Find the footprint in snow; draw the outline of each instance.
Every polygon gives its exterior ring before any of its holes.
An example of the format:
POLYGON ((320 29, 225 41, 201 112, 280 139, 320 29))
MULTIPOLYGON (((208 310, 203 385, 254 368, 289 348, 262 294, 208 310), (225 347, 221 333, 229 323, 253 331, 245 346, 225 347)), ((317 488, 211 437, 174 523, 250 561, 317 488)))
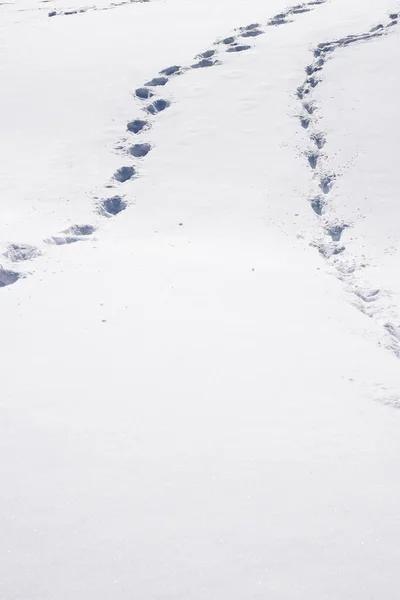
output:
POLYGON ((23 277, 22 274, 14 271, 5 269, 1 267, 0 268, 0 288, 13 284, 19 279, 23 277))
POLYGON ((21 262, 31 260, 41 255, 40 251, 37 247, 27 244, 22 244, 12 243, 8 245, 6 250, 3 255, 12 262, 21 262))
POLYGON ((160 112, 161 112, 170 106, 170 102, 166 100, 162 99, 159 99, 154 101, 154 102, 147 106, 145 110, 150 114, 155 115, 160 112))
POLYGON ((140 157, 144 157, 151 151, 152 147, 149 143, 143 143, 141 144, 136 144, 130 147, 129 151, 131 155, 138 158, 140 157))
POLYGON ((129 121, 127 125, 127 130, 132 133, 137 134, 145 130, 150 129, 151 125, 148 121, 136 119, 138 120, 129 121))
POLYGON ((131 166, 124 166, 120 168, 114 173, 113 178, 120 183, 123 183, 131 179, 135 176, 136 172, 135 168, 131 166))
POLYGON ((149 81, 150 82, 145 83, 145 86, 151 87, 164 86, 169 82, 167 81, 169 81, 167 77, 156 77, 149 81))
POLYGON ((231 46, 227 49, 227 52, 240 52, 245 51, 251 48, 251 46, 249 45, 243 45, 237 44, 239 45, 231 46))
POLYGON ((168 77, 174 75, 176 75, 182 73, 182 67, 177 65, 174 65, 160 71, 160 74, 168 77))
POLYGON ((192 65, 191 66, 192 69, 206 68, 214 66, 219 64, 219 62, 215 60, 209 58, 205 58, 196 63, 192 65))
POLYGON ((140 87, 142 88, 138 88, 135 90, 135 94, 138 98, 143 99, 148 99, 154 96, 154 94, 152 91, 145 87, 140 87))
POLYGON ((62 231, 60 235, 52 236, 44 240, 44 242, 50 245, 66 245, 75 243, 80 241, 84 241, 96 231, 95 227, 91 225, 86 224, 82 225, 73 225, 62 231))
POLYGON ((120 196, 116 195, 116 196, 111 197, 101 200, 98 204, 98 212, 104 216, 109 217, 115 216, 126 209, 128 205, 124 198, 120 196))

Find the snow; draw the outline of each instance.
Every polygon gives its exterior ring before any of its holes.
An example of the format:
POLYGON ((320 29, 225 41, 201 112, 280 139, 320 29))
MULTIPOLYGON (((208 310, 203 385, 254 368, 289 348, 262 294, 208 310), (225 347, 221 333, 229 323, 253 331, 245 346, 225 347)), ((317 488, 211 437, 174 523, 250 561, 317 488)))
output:
MULTIPOLYGON (((335 0, 311 7, 311 12, 287 15, 288 24, 266 26, 287 5, 282 1, 173 0, 132 3, 70 15, 64 11, 85 7, 77 1, 40 3, 34 0, 0 5, 0 71, 3 88, 0 98, 1 242, 0 274, 2 394, 0 400, 1 495, 0 596, 3 600, 173 598, 233 598, 397 600, 399 585, 400 422, 399 317, 396 142, 399 136, 398 97, 399 30, 388 16, 400 9, 397 1, 335 0), (309 116, 298 93, 318 44, 367 33, 381 22, 383 33, 330 51, 310 95, 315 111, 309 116), (151 87, 154 97, 142 100, 133 93, 169 66, 182 67, 165 85, 151 87), (236 46, 220 42, 255 22, 265 34, 237 40, 250 50, 227 52, 236 46), (310 204, 328 174, 335 176, 320 216, 310 204), (215 66, 192 69, 200 54, 213 49, 215 66), (317 151, 312 135, 322 133, 326 141, 313 166, 308 153, 317 151), (170 104, 159 114, 147 114, 144 108, 159 98, 170 104), (150 124, 137 134, 127 131, 127 124, 138 118, 150 124), (336 242, 332 228, 346 226, 336 242)), ((98 9, 111 7, 106 0, 92 4, 98 9)))

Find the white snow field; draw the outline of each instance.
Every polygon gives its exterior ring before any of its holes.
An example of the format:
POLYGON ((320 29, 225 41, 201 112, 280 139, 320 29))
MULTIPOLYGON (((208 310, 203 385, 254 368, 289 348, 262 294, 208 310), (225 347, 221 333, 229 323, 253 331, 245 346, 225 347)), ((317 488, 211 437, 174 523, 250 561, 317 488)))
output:
POLYGON ((284 0, 153 0, 142 2, 9 0, 0 4, 0 281, 1 383, 0 406, 0 600, 399 600, 400 584, 400 254, 398 167, 400 72, 400 3, 396 0, 316 0, 288 7, 284 0))

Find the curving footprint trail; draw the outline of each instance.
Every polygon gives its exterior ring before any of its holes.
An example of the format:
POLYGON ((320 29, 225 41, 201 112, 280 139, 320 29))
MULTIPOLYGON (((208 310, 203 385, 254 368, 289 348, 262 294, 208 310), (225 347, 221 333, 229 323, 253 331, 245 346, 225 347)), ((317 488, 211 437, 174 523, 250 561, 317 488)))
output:
POLYGON ((319 219, 323 230, 323 239, 313 243, 325 259, 335 268, 337 276, 346 284, 348 290, 354 297, 356 307, 369 317, 374 318, 382 325, 389 336, 389 347, 400 359, 400 328, 392 323, 393 315, 388 313, 388 309, 377 305, 380 297, 389 295, 381 289, 373 289, 364 282, 360 282, 357 277, 357 272, 360 268, 348 254, 345 246, 342 241, 342 234, 351 226, 335 214, 335 208, 331 200, 331 192, 337 180, 337 174, 326 170, 328 142, 327 137, 318 127, 318 113, 320 109, 312 92, 321 82, 324 65, 336 50, 346 48, 358 43, 374 40, 388 34, 392 27, 398 24, 399 13, 390 13, 388 23, 375 26, 365 33, 345 37, 340 39, 318 44, 313 53, 314 59, 305 69, 307 76, 304 82, 297 90, 297 96, 301 102, 302 112, 299 117, 301 125, 308 133, 310 146, 307 156, 309 165, 313 173, 313 190, 310 200, 311 207, 319 219))
MULTIPOLYGON (((157 95, 157 91, 166 87, 171 78, 180 76, 191 70, 211 68, 222 64, 224 53, 239 53, 249 50, 253 47, 250 42, 265 34, 268 27, 279 27, 293 22, 295 17, 313 10, 320 5, 325 4, 328 0, 312 0, 302 4, 297 4, 274 16, 264 24, 254 23, 240 27, 230 36, 218 39, 211 48, 196 55, 193 62, 187 66, 173 65, 163 69, 155 76, 134 92, 137 100, 142 103, 143 116, 127 123, 126 132, 134 137, 143 137, 153 126, 158 115, 171 106, 171 101, 157 95)), ((55 235, 50 236, 42 241, 48 246, 63 246, 90 239, 98 227, 91 224, 72 225, 73 226, 55 235)), ((94 211, 101 218, 116 217, 130 205, 123 194, 114 194, 95 201, 94 211)), ((38 248, 31 246, 29 252, 27 244, 10 244, 2 256, 11 263, 29 261, 41 255, 42 251, 38 248)), ((110 182, 104 187, 113 189, 139 176, 137 164, 123 164, 113 175, 110 182)), ((152 146, 147 140, 131 143, 126 147, 125 140, 119 145, 127 158, 141 161, 152 151, 152 146)), ((0 288, 10 285, 27 275, 18 271, 3 269, 0 264, 0 288)), ((75 14, 89 10, 106 10, 134 2, 146 2, 150 0, 124 0, 103 8, 89 7, 66 12, 59 12, 48 16, 75 14)))

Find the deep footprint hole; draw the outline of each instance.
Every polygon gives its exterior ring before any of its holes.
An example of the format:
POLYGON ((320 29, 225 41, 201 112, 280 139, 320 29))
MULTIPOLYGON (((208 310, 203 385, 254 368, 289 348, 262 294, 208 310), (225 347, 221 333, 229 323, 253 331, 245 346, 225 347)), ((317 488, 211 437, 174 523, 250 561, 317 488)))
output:
POLYGON ((168 78, 166 77, 155 77, 150 81, 146 83, 145 82, 145 86, 151 87, 164 86, 168 83, 168 78))
POLYGON ((162 99, 159 99, 154 102, 146 107, 146 111, 151 114, 154 115, 160 112, 161 112, 170 106, 170 102, 166 100, 162 99))
POLYGON ((128 122, 127 126, 127 130, 132 133, 137 134, 145 130, 150 128, 150 124, 146 121, 137 119, 132 121, 128 122))
POLYGON ((142 88, 137 88, 135 92, 136 96, 141 99, 148 99, 154 96, 153 92, 147 88, 145 87, 140 87, 142 88))
POLYGON ((130 154, 135 157, 139 158, 140 157, 144 157, 151 151, 152 147, 149 143, 144 143, 140 144, 136 144, 132 146, 129 150, 130 154))
POLYGON ((113 176, 115 180, 121 183, 123 183, 131 179, 136 173, 136 171, 134 167, 130 166, 123 166, 116 171, 113 176))
POLYGON ((104 215, 109 217, 117 215, 126 209, 128 204, 123 197, 117 195, 112 197, 101 200, 99 204, 99 211, 104 215))
POLYGON ((23 276, 19 273, 11 270, 4 269, 0 266, 0 288, 13 284, 21 278, 23 276))

